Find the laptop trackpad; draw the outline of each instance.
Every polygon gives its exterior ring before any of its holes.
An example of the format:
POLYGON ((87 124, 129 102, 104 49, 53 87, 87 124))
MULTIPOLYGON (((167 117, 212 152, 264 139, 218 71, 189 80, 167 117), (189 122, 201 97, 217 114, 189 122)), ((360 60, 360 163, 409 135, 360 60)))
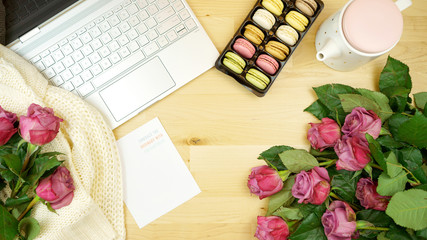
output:
POLYGON ((175 83, 165 67, 159 58, 156 57, 124 76, 120 79, 101 91, 100 90, 100 95, 116 121, 119 121, 128 115, 142 107, 166 91, 175 86, 175 83))

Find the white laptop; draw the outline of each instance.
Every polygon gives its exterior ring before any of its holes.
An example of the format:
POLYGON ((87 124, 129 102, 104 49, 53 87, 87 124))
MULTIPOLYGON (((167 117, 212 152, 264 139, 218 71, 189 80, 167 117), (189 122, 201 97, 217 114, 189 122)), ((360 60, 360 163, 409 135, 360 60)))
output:
MULTIPOLYGON (((55 85, 68 90, 84 99, 102 112, 112 128, 117 127, 138 113, 182 86, 212 67, 219 54, 185 0, 25 0, 24 2, 33 1, 47 12, 52 12, 52 8, 45 10, 53 1, 56 7, 53 17, 46 18, 47 14, 41 14, 32 20, 30 19, 20 23, 8 14, 9 28, 13 30, 7 34, 8 47, 30 61, 55 85), (28 27, 23 35, 17 34, 18 30, 13 28, 13 24, 28 27), (43 20, 41 24, 35 23, 34 19, 43 20)), ((22 6, 21 0, 6 0, 6 10, 22 6)))

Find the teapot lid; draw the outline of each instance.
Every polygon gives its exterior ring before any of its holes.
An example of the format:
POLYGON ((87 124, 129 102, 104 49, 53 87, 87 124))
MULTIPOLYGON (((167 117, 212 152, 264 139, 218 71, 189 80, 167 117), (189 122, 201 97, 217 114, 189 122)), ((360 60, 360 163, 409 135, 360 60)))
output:
POLYGON ((362 52, 369 53, 379 53, 387 50, 393 47, 399 40, 403 31, 403 18, 401 13, 395 3, 391 0, 354 0, 345 10, 342 20, 342 28, 345 37, 352 47, 362 52))

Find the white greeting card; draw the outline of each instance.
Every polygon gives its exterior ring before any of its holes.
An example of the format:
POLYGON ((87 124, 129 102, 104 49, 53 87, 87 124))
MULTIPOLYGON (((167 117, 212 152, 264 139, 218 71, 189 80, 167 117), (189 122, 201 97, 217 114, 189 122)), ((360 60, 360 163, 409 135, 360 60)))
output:
POLYGON ((155 118, 117 141, 122 164, 122 168, 124 192, 124 200, 129 210, 140 228, 141 228, 185 202, 197 195, 201 191, 159 120, 155 118))

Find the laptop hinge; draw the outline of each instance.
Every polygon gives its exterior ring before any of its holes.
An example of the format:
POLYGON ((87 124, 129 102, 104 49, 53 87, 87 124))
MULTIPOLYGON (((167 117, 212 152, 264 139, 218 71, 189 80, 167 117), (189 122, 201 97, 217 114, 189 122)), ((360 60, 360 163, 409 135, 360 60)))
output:
POLYGON ((39 33, 40 33, 40 29, 37 27, 36 27, 19 38, 22 43, 23 43, 28 40, 30 39, 39 33))

